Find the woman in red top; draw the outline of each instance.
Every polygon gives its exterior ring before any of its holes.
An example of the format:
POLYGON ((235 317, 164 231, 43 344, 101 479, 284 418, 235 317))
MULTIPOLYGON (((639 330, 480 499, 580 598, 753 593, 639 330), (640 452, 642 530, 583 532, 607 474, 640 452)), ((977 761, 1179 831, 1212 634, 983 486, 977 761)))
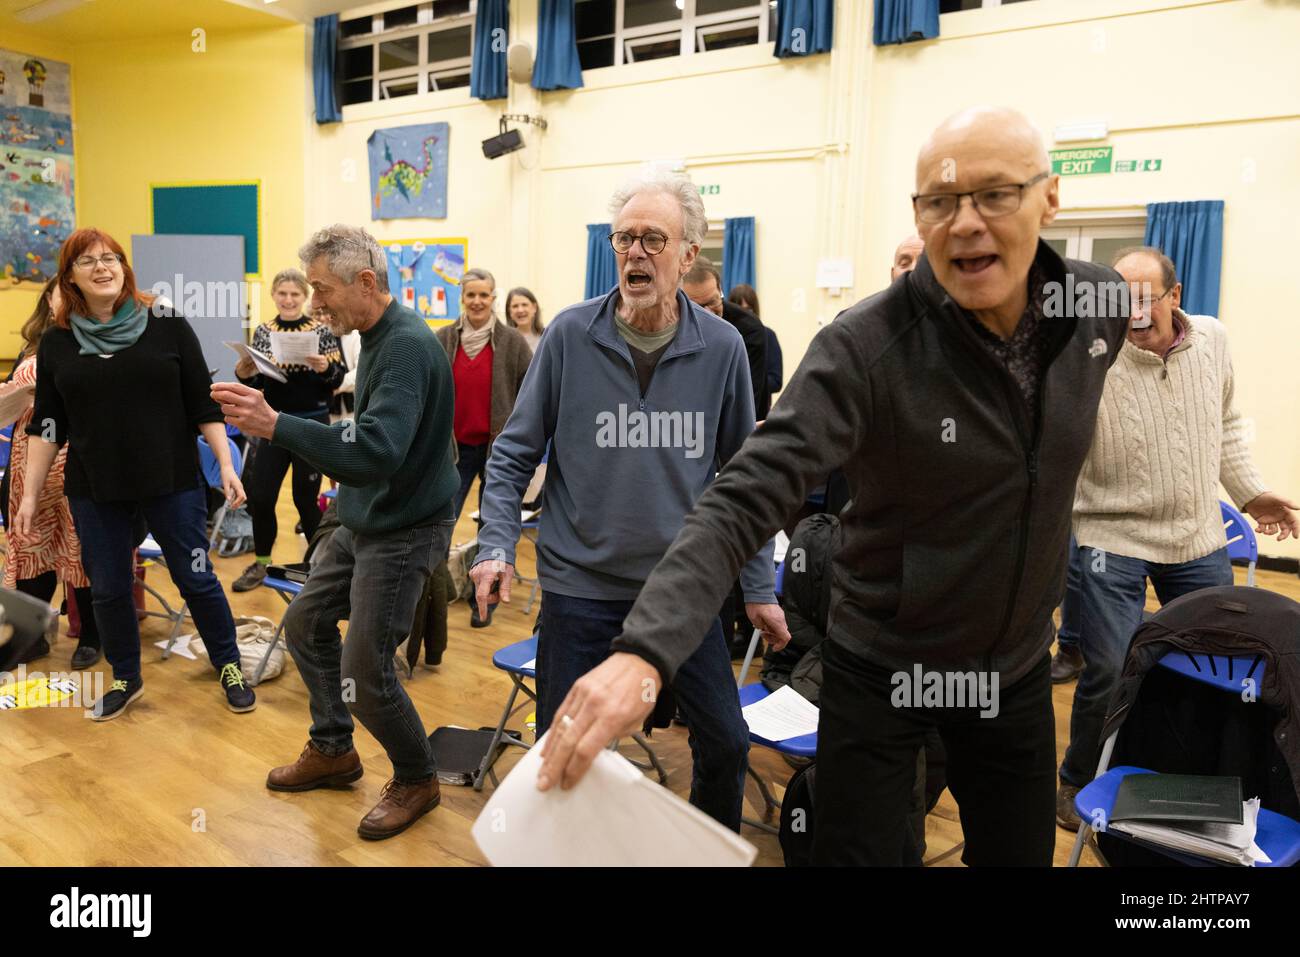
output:
POLYGON ((495 280, 490 272, 476 268, 465 271, 461 283, 461 319, 436 331, 451 363, 455 387, 454 434, 457 447, 460 486, 453 504, 457 519, 476 477, 480 484, 480 504, 484 470, 492 442, 501 431, 510 414, 532 356, 529 346, 521 335, 495 315, 495 280))

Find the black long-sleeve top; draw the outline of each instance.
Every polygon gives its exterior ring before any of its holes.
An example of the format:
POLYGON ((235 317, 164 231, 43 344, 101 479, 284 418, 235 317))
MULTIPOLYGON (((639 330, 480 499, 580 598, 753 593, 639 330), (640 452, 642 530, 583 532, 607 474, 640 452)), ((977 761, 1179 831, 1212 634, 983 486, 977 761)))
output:
POLYGON ((268 404, 276 411, 298 416, 327 419, 330 399, 335 389, 341 384, 346 372, 338 340, 324 323, 308 315, 295 320, 286 320, 278 316, 256 328, 251 347, 274 361, 271 346, 271 332, 316 332, 319 338, 318 353, 328 360, 329 364, 324 372, 317 372, 303 364, 278 364, 288 381, 283 383, 259 374, 247 378, 240 376, 242 383, 262 390, 268 404))
POLYGON ((224 420, 219 407, 210 397, 211 378, 197 337, 186 319, 167 310, 150 313, 145 330, 134 344, 109 356, 83 355, 71 329, 52 328, 43 335, 37 352, 37 376, 34 412, 27 434, 69 446, 65 469, 64 493, 70 497, 87 497, 97 502, 134 501, 191 489, 202 484, 196 439, 199 425, 224 420))

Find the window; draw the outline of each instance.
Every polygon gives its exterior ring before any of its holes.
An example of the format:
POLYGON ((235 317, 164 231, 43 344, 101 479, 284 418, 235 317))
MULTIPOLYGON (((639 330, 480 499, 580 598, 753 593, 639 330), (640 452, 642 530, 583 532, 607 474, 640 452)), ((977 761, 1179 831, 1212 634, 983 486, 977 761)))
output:
POLYGON ((579 60, 584 70, 768 42, 775 32, 776 0, 577 0, 575 10, 579 60))
POLYGON ((337 66, 342 106, 469 86, 476 0, 428 0, 422 3, 397 5, 380 13, 341 22, 337 66))
POLYGON ((1014 3, 1027 2, 1027 0, 940 0, 940 13, 943 14, 968 10, 995 7, 1014 3))
POLYGON ((1042 230, 1042 237, 1051 247, 1064 257, 1108 265, 1115 254, 1126 246, 1142 244, 1145 230, 1145 216, 1137 215, 1119 218, 1065 221, 1058 219, 1057 224, 1042 230))

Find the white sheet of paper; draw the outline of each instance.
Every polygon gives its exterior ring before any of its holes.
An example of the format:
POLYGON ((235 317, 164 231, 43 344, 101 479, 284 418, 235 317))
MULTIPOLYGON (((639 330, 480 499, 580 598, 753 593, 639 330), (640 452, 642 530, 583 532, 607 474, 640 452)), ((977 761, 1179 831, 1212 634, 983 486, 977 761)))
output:
MULTIPOLYGON (((179 635, 172 649, 172 653, 193 660, 197 660, 197 656, 190 646, 193 636, 189 635, 179 635)), ((168 641, 164 640, 153 643, 156 647, 165 650, 168 641)))
POLYGON ((1258 797, 1243 802, 1243 821, 1240 825, 1218 822, 1198 822, 1164 823, 1141 821, 1124 821, 1112 823, 1111 829, 1171 849, 1231 864, 1253 866, 1258 863, 1271 863, 1270 859, 1255 842, 1260 803, 1258 797))
POLYGON ((536 670, 536 660, 535 658, 528 661, 521 665, 521 669, 526 670, 536 670))
POLYGON ((319 354, 319 335, 314 332, 270 332, 272 354, 278 363, 306 365, 305 357, 319 354))
POLYGON ((790 544, 790 539, 783 530, 779 530, 775 536, 774 553, 774 561, 777 563, 784 561, 790 544))
POLYGON ((818 725, 819 709, 787 684, 763 699, 742 709, 742 714, 752 733, 770 741, 782 741, 816 732, 818 725))
POLYGON ((644 775, 621 756, 607 750, 600 753, 580 783, 570 790, 537 791, 536 780, 541 766, 542 739, 519 762, 496 790, 472 827, 472 836, 493 866, 749 866, 758 852, 755 847, 644 775))
POLYGON ((259 373, 281 382, 287 382, 287 378, 283 372, 278 366, 261 353, 240 342, 227 341, 223 343, 242 358, 250 358, 259 373))
POLYGON ((33 405, 34 399, 34 385, 26 385, 0 395, 0 428, 6 427, 17 421, 27 409, 33 405))

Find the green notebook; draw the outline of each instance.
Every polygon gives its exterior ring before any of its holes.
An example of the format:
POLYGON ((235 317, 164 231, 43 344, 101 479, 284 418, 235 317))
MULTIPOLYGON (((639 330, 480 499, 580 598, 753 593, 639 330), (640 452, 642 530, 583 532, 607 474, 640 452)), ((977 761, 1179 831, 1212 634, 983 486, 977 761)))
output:
POLYGON ((1242 783, 1240 777, 1166 774, 1129 774, 1120 782, 1110 817, 1111 822, 1127 821, 1219 822, 1237 824, 1243 823, 1242 783))

